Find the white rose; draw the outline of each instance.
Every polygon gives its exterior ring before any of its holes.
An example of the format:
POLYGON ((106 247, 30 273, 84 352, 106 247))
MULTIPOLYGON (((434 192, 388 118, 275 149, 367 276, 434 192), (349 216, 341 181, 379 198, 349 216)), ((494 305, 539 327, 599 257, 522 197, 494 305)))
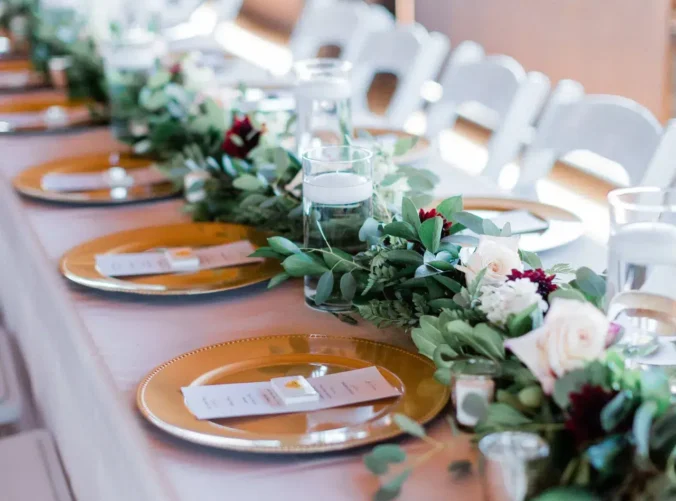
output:
POLYGON ((505 326, 510 315, 520 313, 534 304, 537 304, 540 311, 546 312, 548 307, 547 303, 538 292, 538 284, 534 283, 527 279, 522 278, 512 281, 507 281, 498 287, 486 286, 482 287, 481 303, 479 307, 486 315, 490 322, 500 326, 505 326))
POLYGON ((467 286, 473 281, 481 270, 485 268, 486 272, 482 284, 496 286, 504 282, 513 269, 523 271, 523 265, 518 253, 519 236, 497 237, 482 235, 476 248, 467 259, 462 259, 462 265, 457 268, 465 274, 467 286))
POLYGON ((600 358, 605 350, 610 323, 604 314, 590 303, 567 299, 555 299, 542 326, 526 335, 505 342, 505 347, 511 350, 533 373, 540 381, 545 392, 551 395, 556 379, 571 371, 582 368, 590 361, 600 358))

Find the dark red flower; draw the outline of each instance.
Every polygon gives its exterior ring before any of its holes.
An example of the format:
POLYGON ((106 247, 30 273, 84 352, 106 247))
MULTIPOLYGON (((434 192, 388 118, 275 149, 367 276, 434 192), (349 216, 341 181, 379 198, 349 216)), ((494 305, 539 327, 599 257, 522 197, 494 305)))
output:
POLYGON ((259 143, 262 131, 254 128, 250 121, 248 116, 236 119, 231 127, 226 133, 224 141, 222 145, 222 151, 231 157, 245 159, 248 155, 259 143))
POLYGON ((445 217, 434 209, 427 211, 420 209, 419 214, 420 221, 423 222, 429 219, 436 217, 440 217, 443 221, 442 233, 441 238, 449 236, 452 222, 447 221, 445 217))
POLYGON ((545 299, 547 299, 548 295, 558 289, 557 285, 553 283, 555 275, 551 275, 547 276, 545 272, 540 268, 533 270, 529 270, 522 272, 513 268, 511 275, 506 276, 508 280, 514 281, 518 279, 525 278, 538 285, 538 293, 545 299))
POLYGON ((170 72, 172 76, 175 76, 181 72, 181 64, 178 62, 174 64, 169 68, 169 72, 170 72))
MULTIPOLYGON (((617 395, 617 391, 608 391, 597 385, 586 384, 577 392, 573 392, 569 394, 570 403, 565 422, 565 427, 573 436, 578 447, 586 443, 603 437, 608 434, 603 428, 601 422, 601 410, 617 395)), ((632 418, 627 418, 616 427, 613 433, 627 431, 631 426, 632 418)))

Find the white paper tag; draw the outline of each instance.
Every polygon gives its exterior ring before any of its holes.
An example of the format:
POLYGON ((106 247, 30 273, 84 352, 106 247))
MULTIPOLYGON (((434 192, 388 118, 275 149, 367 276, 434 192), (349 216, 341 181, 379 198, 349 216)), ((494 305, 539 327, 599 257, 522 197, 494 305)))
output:
POLYGON ((279 414, 297 412, 307 412, 400 396, 400 392, 387 381, 375 366, 336 374, 306 379, 319 394, 319 401, 285 404, 273 389, 270 382, 243 383, 185 387, 181 389, 188 409, 199 419, 206 419, 279 414))
MULTIPOLYGON (((104 276, 117 277, 176 273, 166 256, 165 252, 145 252, 141 253, 96 255, 96 270, 104 276)), ((249 241, 243 240, 238 242, 194 249, 194 253, 199 259, 199 270, 203 270, 235 266, 262 262, 265 259, 247 257, 256 250, 249 241)))
MULTIPOLYGON (((108 170, 103 172, 88 173, 58 174, 60 173, 46 174, 41 181, 41 185, 44 190, 63 192, 87 191, 113 188, 118 185, 107 174, 108 170)), ((167 177, 159 170, 151 166, 147 168, 129 170, 128 174, 131 182, 130 185, 148 185, 161 183, 167 181, 167 177)))
POLYGON ((502 228, 506 223, 510 224, 512 233, 513 235, 542 231, 546 230, 549 226, 548 222, 535 216, 526 210, 521 209, 505 212, 495 217, 491 218, 492 222, 495 223, 498 228, 502 228))

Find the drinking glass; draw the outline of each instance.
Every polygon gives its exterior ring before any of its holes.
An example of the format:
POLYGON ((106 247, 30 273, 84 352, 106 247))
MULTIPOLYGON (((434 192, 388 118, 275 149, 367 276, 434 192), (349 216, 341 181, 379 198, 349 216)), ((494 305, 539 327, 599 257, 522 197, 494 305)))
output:
MULTIPOLYGON (((304 247, 327 250, 333 248, 353 254, 366 250, 366 244, 359 239, 359 231, 366 219, 372 216, 372 153, 366 149, 349 146, 327 146, 308 150, 302 155, 303 169, 303 199, 304 247)), ((332 295, 321 305, 317 305, 315 301, 318 277, 306 276, 305 281, 305 297, 307 305, 326 311, 344 311, 350 308, 349 302, 343 299, 337 287, 332 295)))
POLYGON ((122 141, 128 141, 133 139, 137 116, 139 95, 146 83, 148 77, 155 67, 158 60, 165 53, 165 45, 155 34, 141 29, 134 28, 129 30, 124 37, 108 45, 104 53, 104 62, 110 102, 111 128, 115 137, 122 141))
POLYGON ((322 58, 300 61, 294 65, 297 81, 297 85, 295 94, 297 115, 296 134, 298 153, 301 154, 308 149, 329 144, 347 144, 346 136, 352 137, 353 131, 351 109, 351 74, 352 64, 338 59, 322 58))
POLYGON ((607 280, 606 307, 610 320, 621 325, 625 332, 621 343, 628 355, 646 355, 658 349, 658 337, 676 335, 676 229, 676 190, 639 187, 611 191, 608 198, 611 208, 611 220, 607 280))

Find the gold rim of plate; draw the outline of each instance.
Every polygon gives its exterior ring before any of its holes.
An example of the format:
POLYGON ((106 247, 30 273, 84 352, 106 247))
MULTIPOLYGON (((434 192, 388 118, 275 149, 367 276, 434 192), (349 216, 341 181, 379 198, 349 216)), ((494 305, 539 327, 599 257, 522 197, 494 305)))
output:
POLYGON ((251 227, 236 224, 220 223, 182 223, 177 224, 142 228, 120 232, 95 239, 73 248, 60 259, 60 271, 68 279, 83 286, 106 291, 145 295, 167 296, 208 294, 232 290, 267 281, 281 271, 281 265, 275 260, 267 259, 260 263, 192 272, 117 278, 105 276, 98 272, 95 265, 95 256, 99 254, 116 253, 135 253, 170 247, 198 247, 218 245, 248 239, 256 249, 267 244, 268 234, 251 227))
POLYGON ((38 93, 34 94, 15 95, 0 104, 0 113, 1 119, 10 123, 13 128, 3 134, 30 132, 54 132, 72 129, 84 126, 91 126, 104 123, 105 121, 93 118, 89 112, 90 106, 97 106, 96 102, 90 99, 69 99, 66 94, 38 93), (68 123, 62 126, 48 127, 45 122, 13 125, 11 119, 11 114, 32 114, 39 115, 53 106, 63 107, 70 118, 68 123))
MULTIPOLYGON (((41 200, 78 204, 116 204, 123 204, 167 198, 175 195, 181 191, 180 186, 168 180, 164 182, 147 185, 138 185, 127 188, 125 198, 114 198, 110 189, 105 189, 74 192, 62 192, 46 190, 42 187, 42 178, 48 174, 74 174, 103 172, 111 167, 110 154, 92 154, 52 161, 37 165, 21 172, 13 179, 13 184, 16 190, 24 195, 41 200)), ((148 167, 153 163, 150 159, 135 156, 128 154, 119 154, 119 160, 114 163, 131 171, 148 167)))
POLYGON ((348 449, 390 439, 404 433, 392 420, 393 413, 402 413, 422 425, 432 420, 446 405, 450 396, 450 388, 434 380, 435 365, 432 361, 418 354, 387 344, 365 339, 311 334, 292 334, 243 339, 204 347, 179 356, 157 367, 144 378, 137 389, 137 406, 142 415, 152 424, 170 434, 187 441, 216 448, 246 452, 274 454, 318 453, 348 449), (180 388, 184 386, 265 381, 285 375, 300 375, 311 377, 373 366, 377 366, 385 378, 402 392, 401 397, 312 412, 200 421, 191 414, 184 403, 180 388))

